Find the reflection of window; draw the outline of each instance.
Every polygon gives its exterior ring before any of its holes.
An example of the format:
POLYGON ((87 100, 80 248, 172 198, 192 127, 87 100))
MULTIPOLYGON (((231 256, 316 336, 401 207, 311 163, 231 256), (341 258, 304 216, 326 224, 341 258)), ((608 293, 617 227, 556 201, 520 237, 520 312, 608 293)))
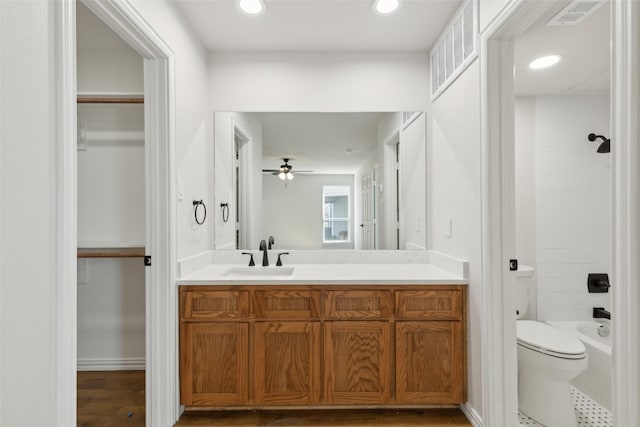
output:
POLYGON ((323 243, 340 242, 350 242, 350 186, 323 186, 323 243))

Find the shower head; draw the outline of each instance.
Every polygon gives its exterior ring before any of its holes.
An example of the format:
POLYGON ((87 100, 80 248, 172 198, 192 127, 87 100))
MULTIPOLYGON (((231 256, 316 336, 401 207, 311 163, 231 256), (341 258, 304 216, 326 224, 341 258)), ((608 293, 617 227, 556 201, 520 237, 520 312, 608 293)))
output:
POLYGON ((598 140, 596 139, 600 139, 603 141, 600 145, 597 150, 598 153, 609 153, 610 151, 610 139, 607 138, 601 135, 597 135, 593 133, 592 133, 588 135, 588 140, 592 142, 598 140))

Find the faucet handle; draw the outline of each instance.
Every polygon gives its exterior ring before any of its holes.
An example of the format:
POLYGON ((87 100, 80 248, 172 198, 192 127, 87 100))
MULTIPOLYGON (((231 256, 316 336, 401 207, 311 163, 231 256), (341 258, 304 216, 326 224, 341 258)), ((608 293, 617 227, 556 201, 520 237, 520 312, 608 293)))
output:
POLYGON ((281 255, 289 255, 289 252, 283 252, 278 254, 278 258, 276 264, 276 266, 281 266, 283 265, 281 259, 281 255))
POLYGON ((265 240, 264 239, 260 241, 259 246, 259 250, 266 250, 267 245, 265 240))
POLYGON ((248 255, 250 256, 250 260, 248 266, 255 266, 255 263, 253 257, 253 253, 246 252, 242 252, 242 255, 248 255))

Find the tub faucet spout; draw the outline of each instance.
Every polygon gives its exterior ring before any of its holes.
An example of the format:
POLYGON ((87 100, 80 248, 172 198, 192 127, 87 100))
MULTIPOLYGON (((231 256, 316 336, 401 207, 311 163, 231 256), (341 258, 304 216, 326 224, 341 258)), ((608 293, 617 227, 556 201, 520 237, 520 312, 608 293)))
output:
POLYGON ((593 310, 593 318, 596 319, 609 319, 610 321, 611 317, 610 312, 604 309, 604 307, 594 307, 593 310))

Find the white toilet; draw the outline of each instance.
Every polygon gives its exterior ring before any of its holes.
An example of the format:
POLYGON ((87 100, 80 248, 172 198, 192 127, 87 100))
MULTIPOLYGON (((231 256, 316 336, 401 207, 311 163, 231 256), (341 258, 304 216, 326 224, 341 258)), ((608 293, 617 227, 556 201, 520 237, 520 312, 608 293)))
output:
POLYGON ((580 340, 557 328, 542 322, 527 320, 520 320, 526 313, 534 268, 522 264, 516 273, 517 299, 517 342, 518 372, 518 392, 519 410, 531 418, 548 427, 576 427, 577 423, 570 391, 569 381, 575 377, 587 367, 587 356, 585 347, 580 340))

